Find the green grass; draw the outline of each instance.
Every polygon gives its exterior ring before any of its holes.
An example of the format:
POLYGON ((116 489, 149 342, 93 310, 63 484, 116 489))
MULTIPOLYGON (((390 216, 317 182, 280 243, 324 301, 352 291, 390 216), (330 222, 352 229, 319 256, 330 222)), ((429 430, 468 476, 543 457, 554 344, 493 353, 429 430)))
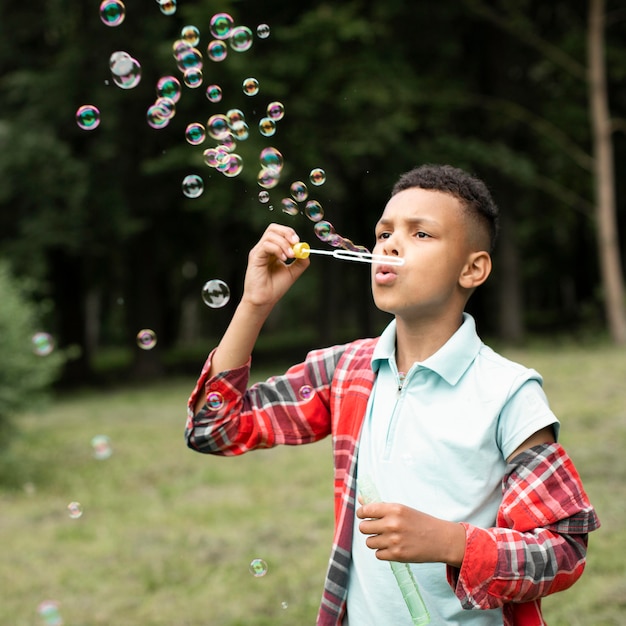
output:
MULTIPOLYGON (((0 460, 0 542, 2 546, 0 624, 32 626, 45 623, 37 614, 37 604, 46 599, 58 600, 65 625, 261 626, 314 624, 332 536, 331 450, 328 441, 299 448, 279 448, 230 459, 205 456, 189 451, 182 440, 186 398, 194 381, 180 379, 147 387, 74 394, 34 408, 18 418, 22 435, 0 460), (111 458, 99 461, 93 458, 90 440, 95 434, 108 434, 114 450, 111 458), (268 574, 258 579, 249 574, 248 565, 256 557, 268 562, 268 574), (71 500, 82 503, 83 517, 71 520, 66 507, 71 500)), ((624 351, 607 347, 585 348, 569 347, 502 352, 543 372, 552 406, 562 422, 562 441, 574 459, 604 526, 591 536, 588 569, 576 587, 543 601, 549 626, 621 625, 626 607, 626 528, 623 521, 626 505, 626 358, 624 351)))

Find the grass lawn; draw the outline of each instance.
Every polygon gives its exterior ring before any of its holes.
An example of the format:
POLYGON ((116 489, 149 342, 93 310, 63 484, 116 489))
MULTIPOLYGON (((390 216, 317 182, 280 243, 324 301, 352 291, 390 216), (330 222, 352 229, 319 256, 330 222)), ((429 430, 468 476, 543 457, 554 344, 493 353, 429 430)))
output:
MULTIPOLYGON (((4 555, 0 562, 0 625, 25 626, 53 623, 38 615, 38 605, 44 600, 56 600, 65 625, 261 626, 314 624, 332 535, 331 451, 328 441, 299 448, 278 448, 233 459, 204 456, 186 449, 183 439, 186 398, 194 381, 179 379, 139 389, 121 389, 73 394, 19 416, 22 435, 0 460, 0 541, 4 555), (113 454, 105 460, 95 460, 90 440, 98 434, 110 437, 113 454), (256 577, 248 571, 251 560, 261 557, 268 565, 267 575, 256 577), (73 501, 80 502, 83 516, 72 520, 66 507, 73 501)), ((626 357, 623 350, 605 347, 587 348, 565 347, 502 352, 543 372, 552 406, 562 422, 562 442, 573 456, 604 527, 591 536, 588 570, 574 588, 543 601, 549 626, 623 625, 626 608, 626 529, 624 522, 626 499, 626 357)))

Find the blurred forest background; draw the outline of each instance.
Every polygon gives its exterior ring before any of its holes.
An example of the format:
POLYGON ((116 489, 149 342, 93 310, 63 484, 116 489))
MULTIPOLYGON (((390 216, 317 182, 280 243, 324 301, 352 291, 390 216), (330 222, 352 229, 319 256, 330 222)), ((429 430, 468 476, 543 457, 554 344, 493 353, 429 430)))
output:
MULTIPOLYGON (((174 14, 165 16, 157 2, 127 1, 125 22, 110 28, 99 19, 99 1, 36 0, 14 4, 2 17, 0 44, 0 260, 8 264, 16 287, 38 312, 37 330, 49 331, 65 360, 60 381, 69 386, 106 380, 114 375, 138 379, 199 370, 205 354, 221 334, 240 295, 248 251, 271 220, 293 225, 302 239, 320 248, 309 218, 280 211, 292 181, 305 180, 314 166, 326 170, 327 183, 308 189, 340 234, 371 249, 376 221, 399 174, 422 162, 446 162, 472 171, 487 181, 502 211, 503 228, 495 260, 495 275, 470 304, 483 335, 511 342, 556 335, 626 344, 623 278, 626 212, 626 8, 621 1, 447 0, 428 2, 347 0, 342 2, 307 1, 180 0, 174 14), (198 26, 204 58, 204 83, 196 89, 185 87, 171 123, 158 131, 146 123, 146 110, 156 99, 155 85, 161 76, 175 75, 183 82, 171 49, 186 24, 198 26), (244 111, 252 133, 236 150, 244 159, 243 173, 231 179, 204 164, 202 152, 216 141, 192 147, 185 139, 185 127, 234 107, 244 111), (268 23, 271 35, 217 63, 206 58, 210 18, 223 11, 256 33, 257 24, 268 23), (267 205, 258 201, 259 150, 268 145, 278 148, 286 158, 283 174, 267 205), (141 62, 142 80, 134 89, 119 89, 110 78, 109 55, 121 49, 141 62), (209 309, 199 296, 204 282, 217 277, 230 286, 232 300, 222 309, 209 309), (282 101, 286 112, 274 137, 262 137, 255 128, 268 102, 282 101), (95 104, 101 111, 100 127, 88 132, 76 126, 75 111, 83 104, 95 104), (182 195, 181 181, 189 173, 204 179, 204 194, 192 200, 182 195), (154 329, 159 341, 153 350, 138 350, 134 337, 143 328, 154 329), (204 93, 209 83, 219 83, 224 93, 221 103, 211 103, 204 93), (247 76, 259 80, 259 95, 247 97, 240 86, 247 76)), ((275 311, 259 344, 258 357, 290 352, 378 333, 386 321, 371 304, 367 266, 320 257, 275 311)))

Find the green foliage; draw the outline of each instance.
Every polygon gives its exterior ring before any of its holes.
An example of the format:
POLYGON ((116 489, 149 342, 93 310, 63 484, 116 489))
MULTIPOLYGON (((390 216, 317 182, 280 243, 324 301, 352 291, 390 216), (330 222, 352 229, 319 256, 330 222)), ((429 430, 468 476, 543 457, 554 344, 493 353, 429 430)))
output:
POLYGON ((33 350, 33 336, 38 331, 36 309, 10 272, 7 262, 0 261, 0 291, 2 298, 0 305, 0 353, 3 357, 0 361, 0 450, 7 446, 13 431, 11 418, 19 411, 42 400, 45 392, 58 375, 63 361, 63 356, 57 350, 45 356, 38 356, 33 350))

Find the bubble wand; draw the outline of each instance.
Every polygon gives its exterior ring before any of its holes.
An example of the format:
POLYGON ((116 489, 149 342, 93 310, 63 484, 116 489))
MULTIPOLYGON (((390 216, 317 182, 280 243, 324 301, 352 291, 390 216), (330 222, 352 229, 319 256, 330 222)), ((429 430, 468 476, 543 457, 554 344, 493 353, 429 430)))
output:
MULTIPOLYGON (((430 616, 428 610, 423 601, 419 588, 408 563, 390 561, 390 566, 408 609, 411 616, 412 622, 415 626, 423 626, 430 623, 430 616)), ((381 502, 376 488, 369 475, 358 479, 359 487, 359 492, 365 504, 373 502, 381 502)))
POLYGON ((300 242, 292 246, 296 259, 306 259, 311 254, 329 255, 335 258, 373 264, 382 264, 392 266, 399 266, 404 264, 404 259, 399 257, 394 257, 386 255, 379 255, 364 251, 355 251, 342 249, 330 250, 312 249, 307 242, 300 242))

